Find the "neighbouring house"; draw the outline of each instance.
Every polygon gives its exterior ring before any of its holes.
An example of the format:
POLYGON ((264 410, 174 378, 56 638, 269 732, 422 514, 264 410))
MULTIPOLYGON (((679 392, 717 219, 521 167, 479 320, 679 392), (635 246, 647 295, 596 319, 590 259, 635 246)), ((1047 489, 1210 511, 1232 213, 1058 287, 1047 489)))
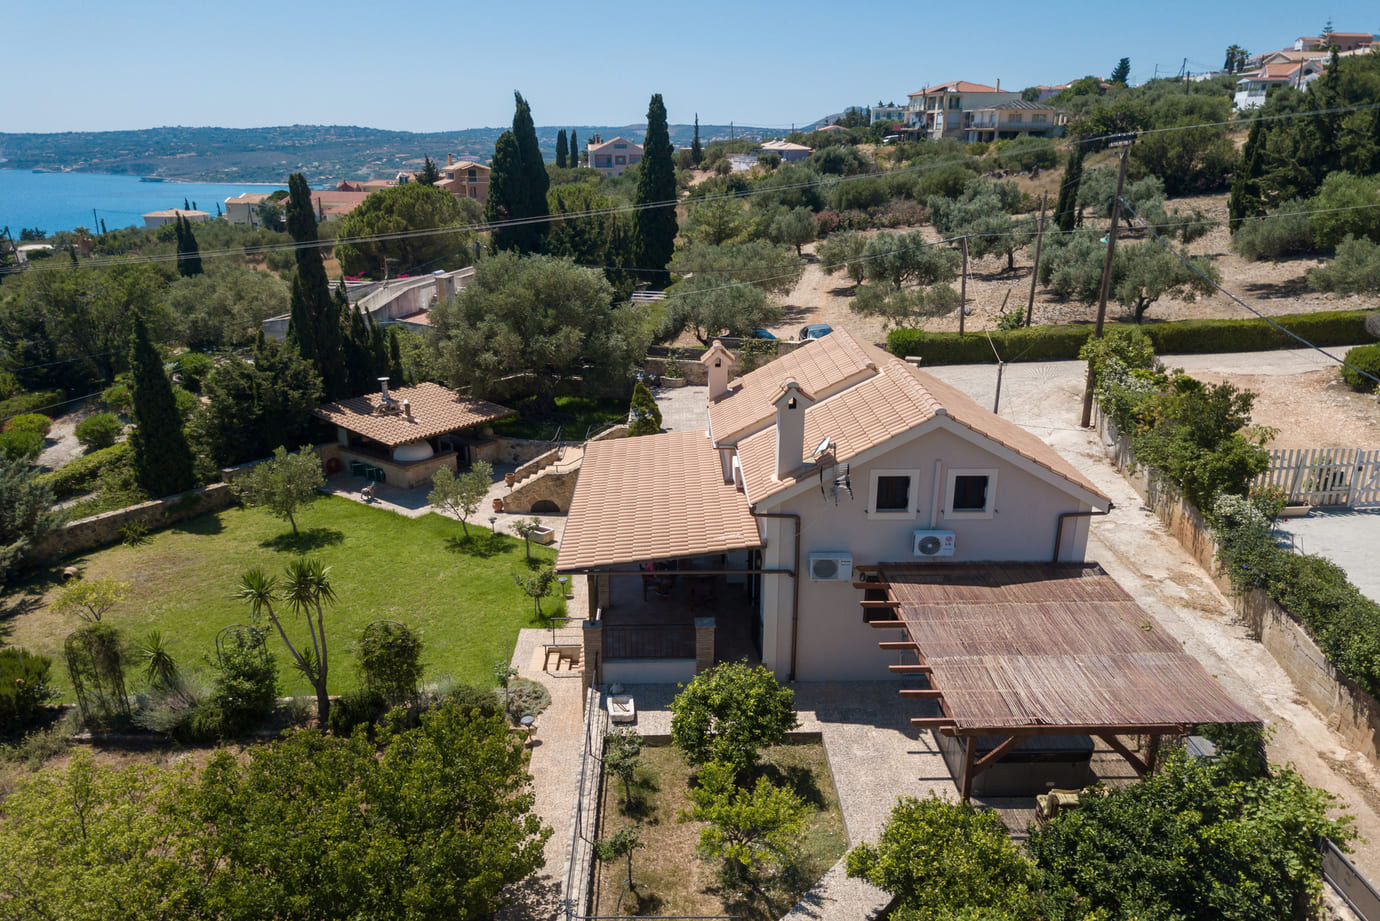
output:
POLYGON ((596 137, 589 142, 586 149, 589 167, 600 171, 607 177, 611 178, 619 176, 630 166, 639 162, 644 152, 644 147, 619 136, 605 142, 596 137))
POLYGON ((198 210, 182 209, 169 209, 142 214, 145 229, 154 229, 165 225, 174 223, 180 217, 192 222, 208 222, 213 216, 207 212, 198 210))
POLYGON ((987 142, 1023 137, 1055 137, 1062 132, 1059 110, 1041 103, 1028 102, 1016 98, 993 105, 976 107, 965 113, 965 140, 970 143, 987 142))
MULTIPOLYGON (((315 211, 318 222, 327 222, 341 219, 361 204, 373 190, 372 183, 363 183, 367 191, 314 190, 310 193, 313 210, 315 211)), ((390 186, 394 183, 388 183, 385 187, 390 186)))
POLYGON ((906 106, 892 103, 884 105, 870 106, 870 116, 871 124, 885 123, 904 123, 906 114, 906 106))
POLYGON ((254 227, 259 225, 258 210, 259 206, 269 199, 271 193, 253 193, 247 192, 224 200, 224 217, 230 224, 254 227))
POLYGON ((436 187, 450 192, 460 198, 469 198, 481 204, 485 203, 488 195, 490 179, 490 167, 473 161, 463 160, 456 162, 448 153, 446 166, 442 170, 443 178, 436 183, 436 187))
POLYGON ((1238 111, 1264 106, 1269 89, 1281 86, 1288 86, 1297 89, 1305 88, 1326 71, 1326 58, 1313 60, 1276 62, 1265 64, 1254 72, 1245 74, 1238 79, 1233 104, 1238 111))
POLYGON ((1330 50, 1330 46, 1335 46, 1340 53, 1369 49, 1375 44, 1376 35, 1369 33, 1346 33, 1334 32, 1327 36, 1305 36, 1297 38, 1291 48, 1296 51, 1320 51, 1327 54, 1330 50))
POLYGON ((995 87, 964 81, 953 81, 908 94, 909 102, 906 108, 906 128, 918 137, 936 140, 946 137, 962 138, 971 118, 971 112, 975 109, 987 107, 1020 98, 1019 94, 1000 91, 1000 80, 995 87))
POLYGON ((438 384, 428 382, 389 391, 386 378, 381 378, 381 392, 324 404, 313 411, 313 415, 337 428, 337 441, 320 448, 328 472, 347 472, 406 489, 427 483, 441 466, 454 470, 467 468, 477 459, 485 457, 484 445, 493 443, 493 438, 482 430, 485 425, 516 414, 514 410, 487 401, 465 398, 438 384))
MULTIPOLYGON (((1043 441, 906 361, 838 330, 735 380, 733 354, 717 340, 702 356, 709 382, 705 429, 588 443, 555 568, 590 584, 583 657, 586 680, 599 683, 678 682, 722 660, 761 662, 783 681, 841 681, 929 675, 930 690, 901 692, 923 699, 916 720, 944 733, 958 749, 957 775, 965 797, 972 791, 977 740, 996 736, 990 765, 1033 737, 1172 733, 1199 721, 1254 722, 1101 568, 1085 560, 1090 516, 1109 512, 1112 503, 1098 487, 1043 441)), ((1081 747, 1067 757, 1086 768, 1087 752, 1081 747)), ((1121 747, 1138 771, 1148 763, 1121 747)))
POLYGON ((780 156, 783 161, 790 162, 800 162, 809 156, 814 151, 806 145, 797 144, 778 139, 765 142, 756 151, 758 155, 775 153, 780 156))

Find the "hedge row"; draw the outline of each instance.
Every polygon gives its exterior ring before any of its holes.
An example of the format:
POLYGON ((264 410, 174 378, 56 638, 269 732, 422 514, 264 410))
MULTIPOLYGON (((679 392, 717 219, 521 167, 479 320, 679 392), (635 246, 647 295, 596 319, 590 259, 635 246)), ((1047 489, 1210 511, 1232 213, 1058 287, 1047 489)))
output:
MULTIPOLYGON (((887 349, 897 356, 919 355, 925 365, 994 363, 993 346, 1004 361, 1076 360, 1083 344, 1094 332, 1091 323, 968 333, 937 332, 909 329, 892 329, 887 340, 887 349)), ((1300 347, 1301 343, 1261 319, 1241 320, 1194 320, 1144 324, 1140 327, 1152 341, 1158 355, 1261 351, 1300 347)), ((1370 342, 1373 338, 1364 327, 1368 311, 1334 311, 1273 317, 1276 322, 1317 346, 1334 346, 1370 342)))
POLYGON ((51 486, 55 496, 59 500, 92 490, 100 474, 106 469, 123 462, 131 447, 126 441, 109 447, 86 454, 75 459, 52 472, 41 474, 38 480, 51 486))
POLYGON ((20 415, 43 411, 52 416, 52 410, 65 399, 65 394, 61 391, 22 392, 0 402, 0 423, 20 415))

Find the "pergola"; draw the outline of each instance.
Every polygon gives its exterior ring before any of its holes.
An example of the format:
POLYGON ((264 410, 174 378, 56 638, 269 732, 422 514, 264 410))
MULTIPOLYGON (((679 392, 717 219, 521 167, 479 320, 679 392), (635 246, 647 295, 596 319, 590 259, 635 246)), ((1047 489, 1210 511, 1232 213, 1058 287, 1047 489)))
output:
POLYGON ((927 676, 929 688, 900 690, 901 697, 936 701, 943 715, 912 718, 911 724, 964 739, 965 755, 959 783, 964 801, 970 797, 974 778, 1032 736, 1091 735, 1102 739, 1142 776, 1151 770, 1161 735, 1183 733, 1197 723, 1260 723, 1256 717, 1236 703, 1191 655, 1095 563, 988 563, 966 564, 886 563, 855 568, 855 586, 866 590, 863 615, 874 627, 905 630, 907 640, 882 642, 881 648, 914 652, 917 663, 889 666, 895 673, 927 676), (1149 735, 1149 753, 1143 760, 1117 736, 1149 735), (991 736, 1004 740, 982 757, 977 757, 977 739, 991 736))

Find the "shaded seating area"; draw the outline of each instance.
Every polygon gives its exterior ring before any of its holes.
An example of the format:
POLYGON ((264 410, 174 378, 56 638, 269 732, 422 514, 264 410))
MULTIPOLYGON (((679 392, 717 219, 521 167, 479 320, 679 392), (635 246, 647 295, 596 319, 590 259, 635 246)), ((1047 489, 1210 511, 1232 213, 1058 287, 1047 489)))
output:
MULTIPOLYGON (((913 654, 916 661, 891 666, 891 672, 923 679, 923 687, 901 689, 901 698, 925 702, 931 714, 910 719, 913 726, 933 730, 950 753, 949 765, 965 801, 973 795, 977 779, 1034 740, 1078 736, 1101 739, 1142 776, 1153 769, 1161 736, 1185 734, 1196 723, 1259 724, 1259 719, 1235 702, 1191 655, 1095 563, 1041 564, 1019 563, 932 564, 886 563, 855 568, 854 585, 865 591, 864 615, 874 627, 905 630, 907 640, 882 642, 881 647, 913 654), (1123 736, 1145 736, 1149 741, 1142 755, 1123 736)), ((1081 773, 1064 769, 1081 756, 1070 754, 1047 780, 1036 767, 1026 770, 1031 793, 1044 792, 1046 785, 1077 786, 1081 773)))

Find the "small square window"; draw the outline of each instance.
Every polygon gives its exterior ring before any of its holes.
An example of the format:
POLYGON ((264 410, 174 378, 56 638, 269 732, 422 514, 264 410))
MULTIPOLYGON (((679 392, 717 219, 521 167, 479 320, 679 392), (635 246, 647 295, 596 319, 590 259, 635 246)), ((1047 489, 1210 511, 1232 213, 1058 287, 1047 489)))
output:
POLYGON ((881 512, 903 512, 908 510, 910 505, 910 494, 911 476, 878 476, 875 510, 881 512))
POLYGON ((993 468, 958 468, 949 471, 947 487, 948 505, 946 516, 953 518, 993 518, 995 511, 995 498, 997 486, 997 470, 993 468))
POLYGON ((960 475, 955 478, 955 483, 952 510, 956 512, 964 512, 983 511, 987 508, 988 477, 984 475, 960 475))

